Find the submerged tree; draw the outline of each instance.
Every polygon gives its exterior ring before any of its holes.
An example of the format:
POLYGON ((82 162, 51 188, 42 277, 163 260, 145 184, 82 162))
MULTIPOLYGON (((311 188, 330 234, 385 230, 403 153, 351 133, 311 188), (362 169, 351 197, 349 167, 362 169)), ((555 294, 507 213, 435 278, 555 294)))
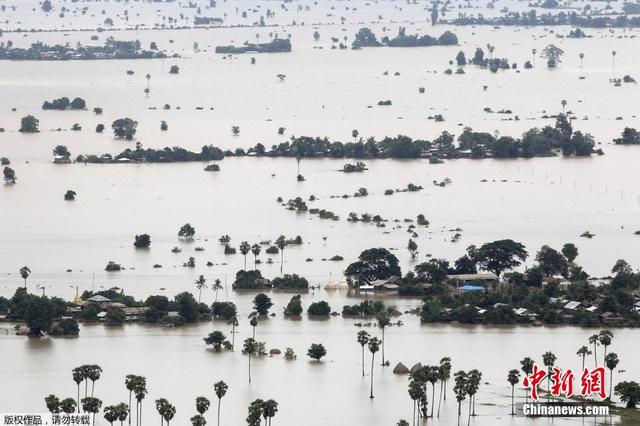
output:
POLYGON ((364 330, 362 330, 357 333, 357 342, 361 345, 362 353, 362 374, 363 378, 365 376, 364 363, 365 346, 368 344, 370 337, 369 333, 364 330))
POLYGON ((228 385, 223 381, 219 381, 214 384, 214 390, 216 395, 218 399, 217 420, 217 425, 219 426, 220 424, 220 415, 221 403, 221 399, 225 396, 228 389, 228 385))
POLYGON ((515 415, 514 406, 514 397, 515 385, 519 383, 520 379, 520 374, 518 370, 517 369, 513 369, 508 372, 507 380, 511 386, 511 416, 515 415))
POLYGON ((375 353, 379 351, 380 346, 380 342, 378 338, 376 337, 372 337, 374 338, 369 339, 368 345, 369 351, 370 351, 372 356, 371 359, 371 377, 370 398, 372 399, 374 398, 373 391, 373 375, 374 363, 375 353))

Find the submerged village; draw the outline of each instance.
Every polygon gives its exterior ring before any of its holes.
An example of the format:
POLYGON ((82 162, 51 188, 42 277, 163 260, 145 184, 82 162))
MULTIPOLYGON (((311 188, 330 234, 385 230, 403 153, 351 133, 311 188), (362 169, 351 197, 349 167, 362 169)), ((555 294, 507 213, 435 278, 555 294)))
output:
POLYGON ((638 103, 640 3, 563 0, 516 1, 330 0, 163 0, 4 0, 0 5, 0 236, 0 366, 5 387, 0 393, 0 425, 39 421, 101 425, 232 425, 521 426, 537 424, 640 425, 640 365, 636 362, 640 327, 640 189, 636 180, 640 141, 638 103), (531 413, 529 408, 569 408, 583 414, 531 413))

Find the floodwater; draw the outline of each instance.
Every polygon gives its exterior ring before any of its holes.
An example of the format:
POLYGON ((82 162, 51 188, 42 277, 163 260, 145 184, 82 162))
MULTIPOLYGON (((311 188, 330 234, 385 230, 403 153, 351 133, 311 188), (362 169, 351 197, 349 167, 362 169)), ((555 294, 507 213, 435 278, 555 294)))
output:
MULTIPOLYGON (((234 245, 301 235, 304 245, 285 249, 284 257, 260 255, 262 275, 272 278, 283 272, 304 275, 314 286, 340 280, 343 269, 363 250, 374 246, 392 248, 406 272, 429 255, 454 260, 469 246, 508 237, 526 244, 532 259, 539 246, 575 242, 580 252, 577 260, 592 276, 605 276, 619 257, 640 266, 638 162, 640 147, 611 145, 625 126, 640 127, 637 111, 638 87, 634 83, 615 88, 608 79, 639 75, 637 30, 585 30, 592 38, 567 40, 568 27, 507 28, 430 26, 424 4, 406 5, 402 2, 319 2, 311 10, 279 12, 279 2, 268 5, 279 13, 269 23, 279 27, 172 30, 118 30, 135 24, 162 22, 162 16, 193 15, 195 10, 169 3, 85 3, 87 15, 67 13, 64 18, 31 12, 32 2, 13 1, 4 28, 94 28, 110 15, 116 30, 99 34, 99 41, 89 40, 94 31, 68 32, 4 33, 0 40, 24 47, 31 43, 102 43, 108 35, 120 40, 139 39, 146 47, 153 41, 180 59, 128 61, 0 62, 0 156, 10 157, 19 183, 0 186, 0 295, 9 297, 22 282, 17 270, 27 264, 33 272, 28 282, 30 291, 72 299, 77 291, 119 287, 136 298, 194 290, 197 275, 226 284, 221 297, 236 302, 244 319, 248 315, 253 295, 231 291, 234 274, 245 265, 242 254, 225 255, 217 238, 228 233, 234 245), (108 131, 112 120, 127 116, 140 122, 135 140, 147 147, 181 146, 195 151, 207 143, 224 149, 281 143, 293 135, 325 136, 347 142, 356 128, 362 137, 404 134, 430 140, 446 130, 458 135, 464 127, 516 137, 529 128, 553 123, 541 115, 559 113, 563 98, 576 118, 574 128, 593 134, 606 155, 579 159, 457 160, 434 166, 423 160, 369 160, 366 173, 345 174, 338 171, 347 160, 303 159, 299 169, 307 181, 298 183, 295 159, 227 158, 220 162, 221 173, 204 173, 205 163, 171 164, 51 165, 53 147, 66 144, 73 155, 117 153, 135 143, 115 140, 108 131), (331 37, 349 40, 363 25, 392 36, 402 24, 411 33, 438 35, 449 29, 458 35, 461 46, 402 49, 331 50, 331 37), (518 63, 518 69, 495 73, 466 65, 464 76, 443 74, 460 49, 469 57, 488 42, 496 46, 494 55, 518 63), (292 37, 293 53, 281 54, 243 55, 227 59, 211 52, 216 45, 270 40, 270 33, 292 37), (287 210, 275 199, 316 196, 308 205, 336 212, 339 222, 287 210), (538 56, 535 70, 522 70, 523 63, 552 42, 566 51, 560 68, 549 71, 538 56), (85 98, 88 111, 41 111, 41 102, 63 96, 85 98), (407 222, 422 212, 431 224, 418 230, 419 259, 412 261, 407 250, 407 222), (384 228, 345 221, 350 212, 377 214, 388 220, 384 228), (40 134, 18 133, 20 118, 31 113, 40 119, 40 134), (194 242, 178 241, 178 228, 187 221, 197 229, 194 242), (409 182, 425 187, 422 191, 384 196, 384 189, 404 188, 409 182), (134 234, 151 234, 150 250, 133 249, 134 234), (103 272, 108 260, 121 263, 127 269, 116 273, 103 272), (353 193, 367 187, 369 196, 345 199, 333 196, 353 193), (68 188, 78 192, 74 203, 62 200, 68 188), (484 108, 513 110, 513 114, 485 113, 484 108), (191 255, 197 260, 195 269, 181 266, 191 255), (99 122, 108 128, 102 135, 92 131, 99 122), (171 64, 181 67, 178 76, 167 73, 171 64), (151 75, 149 97, 144 94, 147 73, 151 75), (433 186, 432 181, 452 180, 446 187, 433 186), (380 108, 377 101, 390 99, 394 105, 380 108), (336 254, 345 258, 342 262, 325 261, 336 254), (92 107, 103 107, 104 115, 93 115, 92 107), (240 126, 240 136, 230 134, 232 125, 240 126), (124 22, 122 8, 129 8, 129 23, 124 22), (160 120, 168 122, 169 131, 160 131, 160 120), (579 237, 586 230, 596 235, 591 239, 579 237), (444 123, 427 118, 442 113, 444 123), (83 131, 67 131, 76 122, 83 131)), ((260 322, 257 336, 270 348, 292 346, 299 359, 286 363, 280 356, 252 361, 253 384, 247 385, 247 359, 238 352, 215 354, 205 348, 201 338, 216 328, 229 333, 228 325, 214 323, 175 328, 129 325, 123 327, 83 326, 78 339, 34 339, 0 335, 0 366, 4 390, 0 390, 0 411, 44 411, 43 397, 49 394, 76 395, 70 369, 83 363, 99 363, 105 371, 95 391, 108 404, 126 400, 125 374, 147 375, 150 390, 143 418, 156 422, 153 400, 164 396, 177 406, 180 426, 195 413, 194 398, 203 394, 213 399, 213 382, 224 379, 231 387, 223 403, 223 425, 241 425, 251 399, 272 397, 280 403, 276 424, 387 426, 412 415, 406 377, 392 376, 390 368, 374 368, 375 400, 368 399, 369 377, 361 378, 355 320, 337 317, 324 321, 283 319, 281 313, 291 294, 271 292, 277 317, 260 322), (329 353, 321 363, 310 363, 304 354, 311 342, 324 343, 329 353)), ((392 362, 435 364, 443 356, 453 356, 454 370, 477 368, 484 373, 473 425, 534 424, 531 420, 510 417, 507 373, 524 355, 540 360, 542 352, 553 350, 561 367, 580 367, 576 351, 594 331, 570 327, 493 327, 419 324, 417 317, 405 314, 402 325, 386 332, 386 357, 392 362)), ((635 357, 637 330, 617 330, 612 348, 622 360, 614 380, 637 380, 640 372, 635 357)), ((303 304, 326 299, 336 311, 361 299, 358 295, 320 290, 303 296, 303 304)), ((258 6, 245 0, 220 3, 218 10, 203 10, 203 17, 227 13, 228 25, 246 24, 234 11, 258 6)), ((451 394, 436 424, 456 424, 456 407, 451 394)), ((403 311, 419 306, 419 300, 390 297, 388 302, 403 311)), ((527 9, 519 2, 498 2, 489 17, 506 5, 512 10, 527 9)), ((250 329, 243 319, 235 342, 248 338, 250 329)), ((206 290, 202 301, 212 303, 215 294, 206 290)))

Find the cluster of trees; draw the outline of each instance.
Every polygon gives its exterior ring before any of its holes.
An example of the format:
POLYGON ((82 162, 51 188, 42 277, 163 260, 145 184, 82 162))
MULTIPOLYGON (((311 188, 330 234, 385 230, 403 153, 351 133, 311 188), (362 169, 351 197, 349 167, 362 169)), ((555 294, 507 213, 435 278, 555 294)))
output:
MULTIPOLYGON (((7 318, 16 321, 24 321, 29 329, 29 335, 34 336, 41 336, 47 334, 57 336, 75 336, 79 334, 79 328, 77 322, 72 319, 61 319, 67 309, 68 303, 62 299, 55 297, 37 296, 28 293, 26 286, 17 288, 11 300, 0 296, 0 313, 7 315, 7 318)), ((26 284, 26 278, 29 274, 25 272, 22 274, 26 284)))
POLYGON ((162 149, 155 149, 151 148, 143 149, 141 144, 134 149, 126 149, 117 155, 105 154, 99 156, 95 155, 80 155, 76 158, 76 162, 97 163, 109 163, 120 162, 124 160, 135 162, 179 162, 202 161, 216 161, 224 159, 223 151, 213 146, 209 145, 203 146, 200 152, 195 152, 179 147, 166 147, 162 149))
POLYGON ((216 46, 215 52, 221 54, 232 54, 255 53, 268 53, 291 52, 292 46, 289 39, 283 39, 276 38, 266 43, 247 43, 242 46, 235 46, 231 45, 227 46, 216 46))
POLYGON ((390 38, 386 35, 379 41, 374 33, 370 29, 365 27, 360 29, 356 34, 353 42, 352 47, 356 49, 364 47, 378 47, 382 46, 397 47, 412 47, 435 46, 439 45, 443 46, 458 45, 458 39, 456 35, 450 31, 446 31, 437 38, 427 35, 417 36, 419 35, 406 35, 406 27, 399 27, 397 36, 390 38))
POLYGON ((527 12, 509 12, 503 16, 493 17, 488 17, 481 15, 474 16, 465 14, 459 14, 457 18, 452 19, 446 22, 453 25, 480 25, 503 26, 544 26, 567 25, 575 27, 590 28, 631 28, 640 27, 640 17, 623 15, 609 16, 600 15, 596 16, 582 16, 575 12, 567 13, 563 11, 556 13, 547 13, 538 15, 534 9, 527 12))
POLYGON ((640 144, 640 133, 634 128, 625 127, 620 138, 613 139, 615 144, 629 145, 633 145, 640 144))
POLYGON ((68 97, 62 97, 49 101, 45 101, 42 106, 42 110, 65 110, 69 109, 76 110, 82 110, 86 109, 86 103, 84 99, 77 97, 70 101, 68 97))
POLYGON ((292 137, 290 141, 275 145, 268 151, 260 143, 248 151, 256 156, 310 158, 354 158, 358 159, 377 158, 459 158, 463 157, 480 158, 527 158, 554 155, 554 150, 561 150, 564 156, 580 156, 593 154, 595 145, 592 135, 574 131, 569 119, 565 114, 558 114, 555 126, 546 126, 541 129, 533 128, 525 132, 520 139, 507 136, 497 137, 489 133, 475 132, 470 128, 465 128, 456 140, 454 136, 446 131, 431 141, 400 135, 396 137, 386 137, 378 141, 373 137, 355 142, 347 142, 331 141, 327 138, 311 137, 292 137))
POLYGON ((32 43, 29 48, 18 48, 8 43, 0 45, 0 60, 84 60, 107 59, 133 59, 164 58, 167 56, 161 51, 143 50, 141 44, 138 40, 132 41, 120 41, 116 40, 112 37, 108 37, 103 46, 84 46, 80 44, 75 46, 58 44, 54 45, 48 45, 41 42, 32 43))

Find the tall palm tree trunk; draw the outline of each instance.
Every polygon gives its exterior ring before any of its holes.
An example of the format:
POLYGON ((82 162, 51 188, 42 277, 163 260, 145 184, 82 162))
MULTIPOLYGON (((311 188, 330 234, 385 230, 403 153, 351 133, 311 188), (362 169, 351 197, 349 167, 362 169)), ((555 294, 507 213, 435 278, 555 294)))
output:
POLYGON ((249 379, 249 383, 251 383, 251 354, 249 353, 248 367, 249 379))
POLYGON ((217 425, 219 426, 220 424, 220 410, 221 402, 221 398, 219 398, 219 400, 217 412, 217 425))
POLYGON ((78 382, 77 387, 77 412, 80 413, 80 385, 78 382))
POLYGON ((382 327, 382 364, 380 365, 384 366, 385 364, 384 347, 385 349, 385 340, 384 335, 385 327, 382 327))
POLYGON ((364 358, 365 356, 364 347, 365 346, 362 346, 362 377, 365 377, 364 358))
POLYGON ((439 417, 440 410, 442 399, 443 391, 443 387, 444 381, 441 381, 440 391, 439 398, 439 402, 438 406, 437 417, 439 417))
POLYGON ((371 399, 374 398, 373 391, 373 375, 374 361, 375 355, 376 354, 372 353, 371 373, 371 381, 370 379, 371 384, 370 397, 371 399))
POLYGON ((434 412, 435 392, 435 382, 433 382, 432 385, 432 399, 431 414, 432 419, 433 417, 434 412))
POLYGON ((468 418, 468 426, 470 425, 471 413, 472 400, 472 396, 470 396, 469 401, 468 418))
POLYGON ((512 386, 512 390, 511 397, 512 401, 511 408, 511 415, 513 416, 515 414, 514 411, 514 390, 515 386, 513 384, 512 386))
POLYGON ((131 407, 132 395, 132 391, 130 391, 129 399, 128 412, 128 424, 131 425, 131 407))

